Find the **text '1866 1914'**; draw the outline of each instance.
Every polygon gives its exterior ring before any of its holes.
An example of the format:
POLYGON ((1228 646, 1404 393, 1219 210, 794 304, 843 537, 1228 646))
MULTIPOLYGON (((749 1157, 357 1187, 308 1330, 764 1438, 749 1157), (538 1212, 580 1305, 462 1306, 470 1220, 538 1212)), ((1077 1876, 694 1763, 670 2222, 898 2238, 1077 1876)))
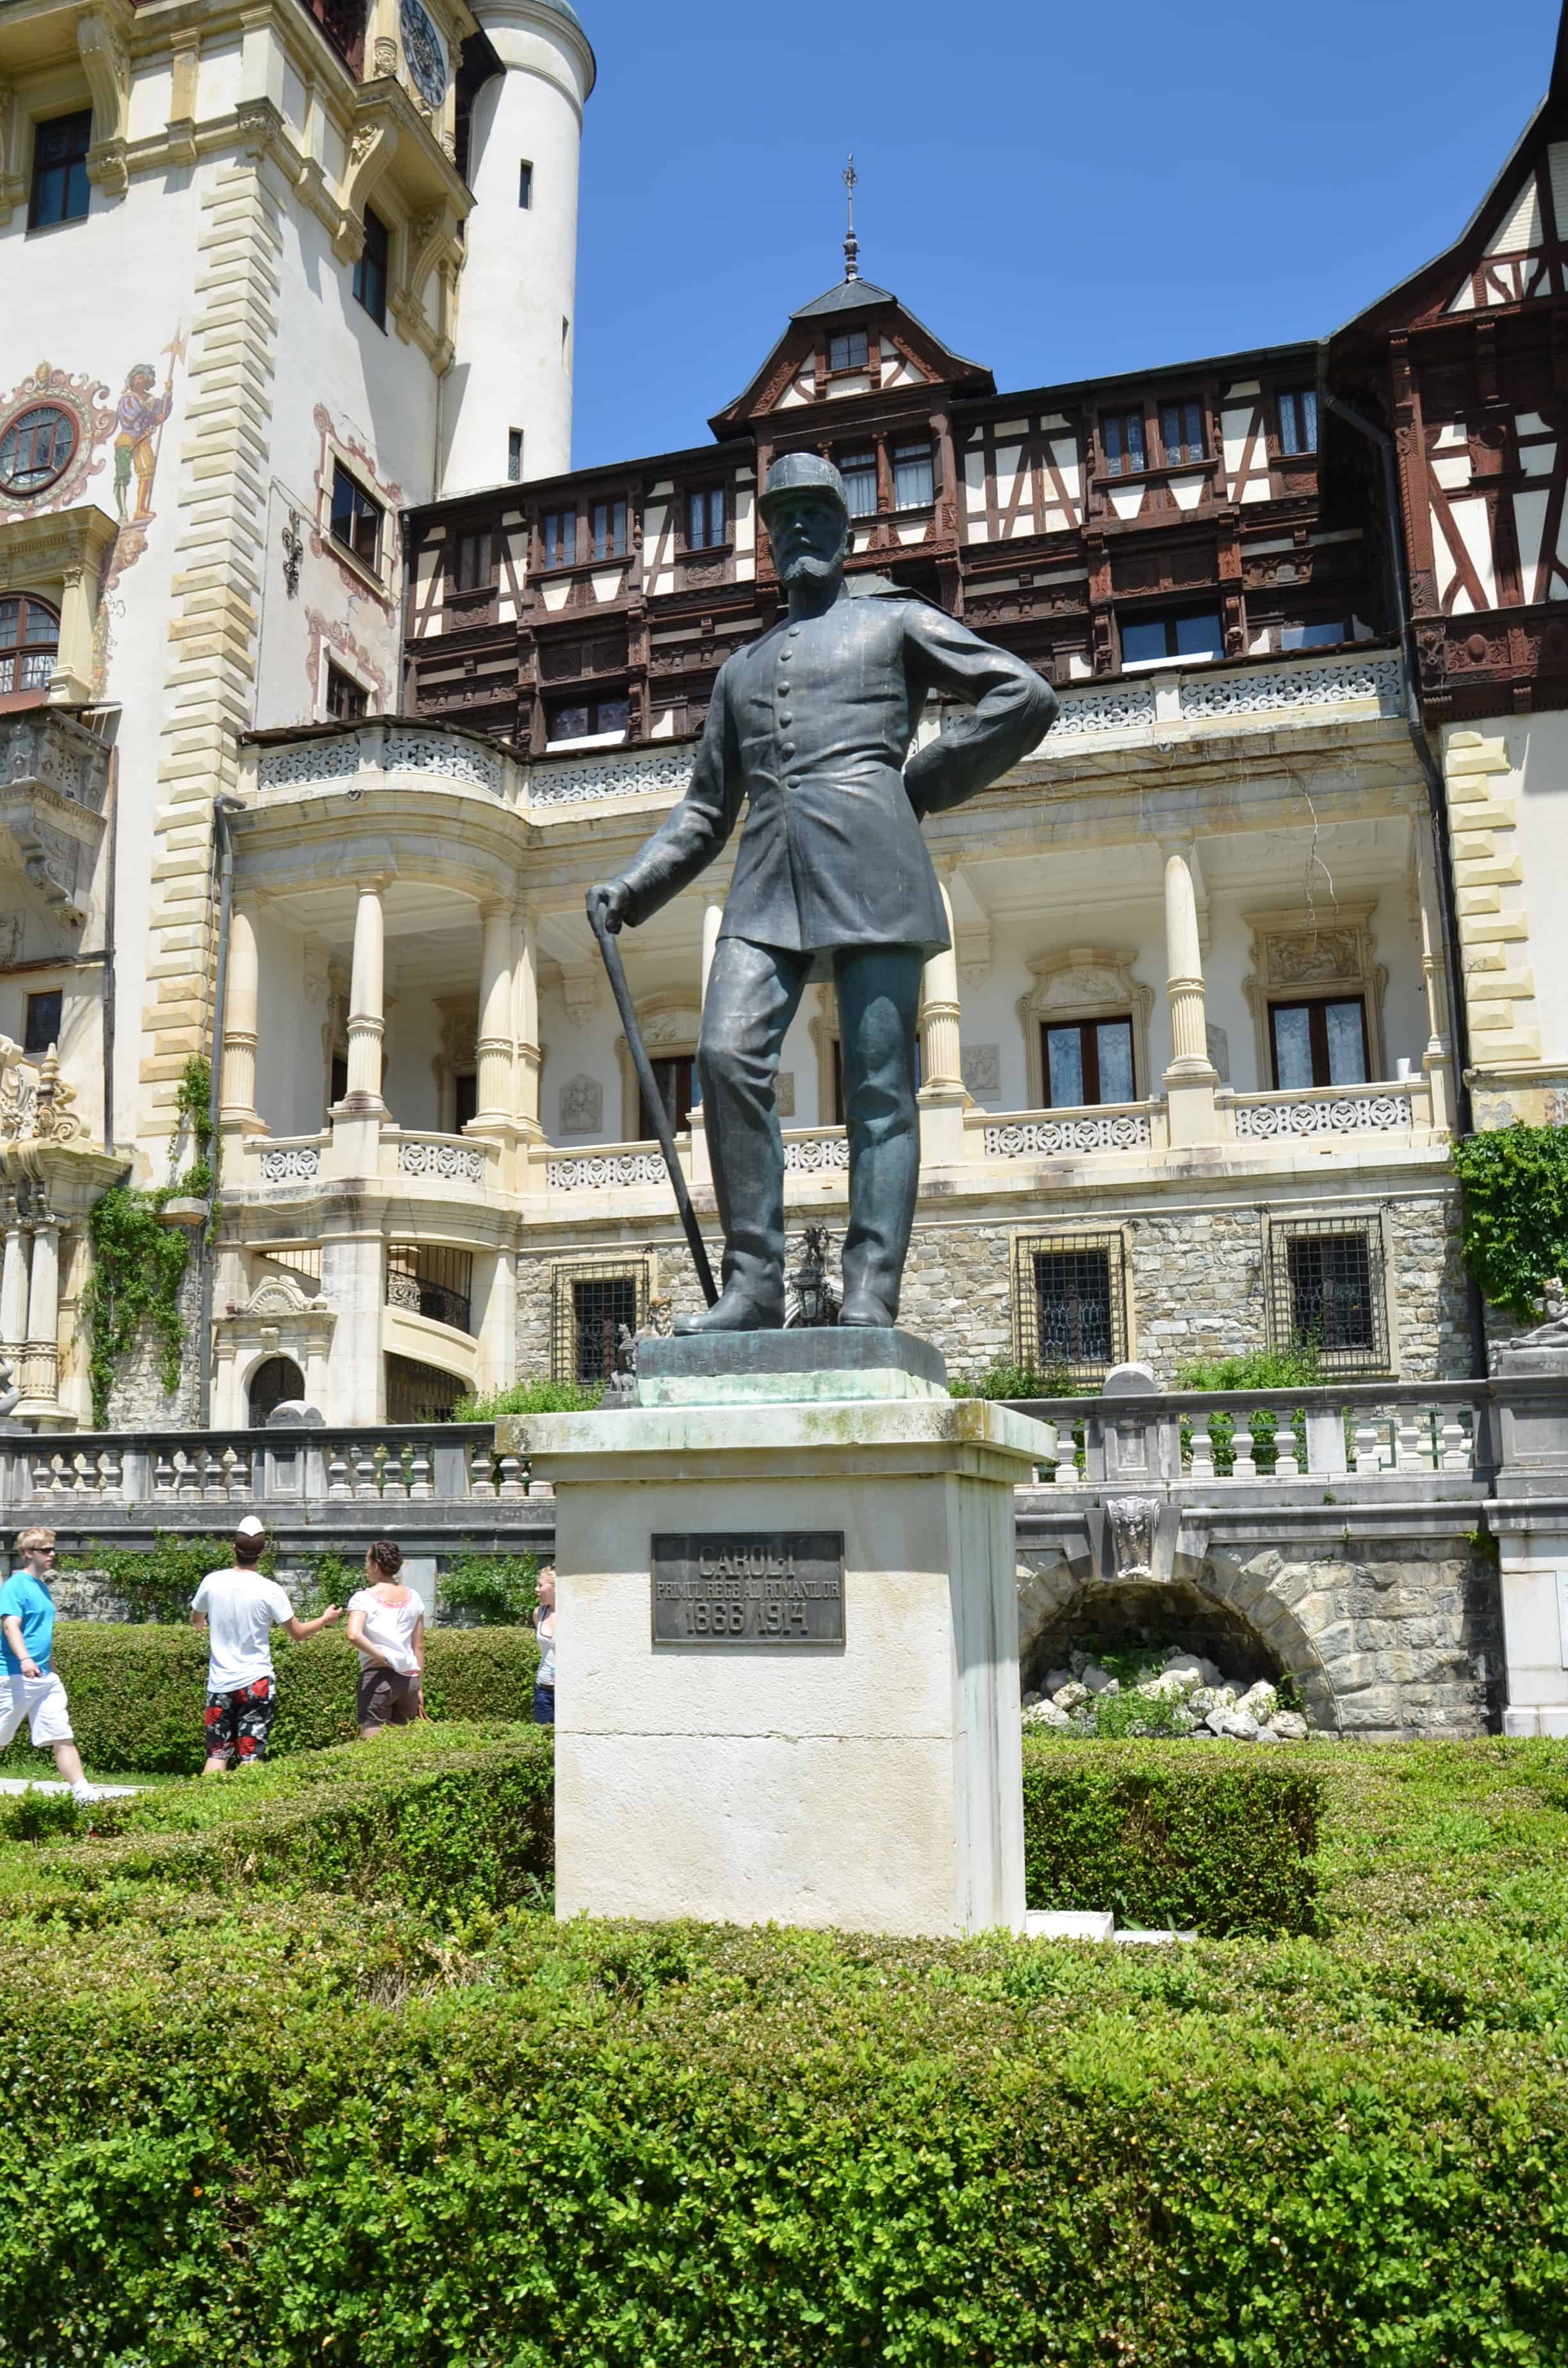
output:
POLYGON ((651 1550, 653 1643, 656 1645, 838 1645, 844 1641, 844 1540, 841 1532, 656 1533, 651 1550))

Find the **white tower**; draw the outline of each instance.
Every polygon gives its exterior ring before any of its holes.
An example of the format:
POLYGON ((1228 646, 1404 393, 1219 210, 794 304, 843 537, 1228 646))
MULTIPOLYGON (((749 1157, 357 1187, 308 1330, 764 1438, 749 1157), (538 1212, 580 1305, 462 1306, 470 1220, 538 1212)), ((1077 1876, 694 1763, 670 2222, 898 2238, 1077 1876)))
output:
POLYGON ((473 97, 468 172, 476 202, 467 222, 467 258, 460 277, 455 360, 442 385, 443 495, 497 484, 512 474, 539 479, 570 469, 579 155, 583 109, 597 75, 594 52, 568 0, 472 0, 474 14, 503 65, 473 97))

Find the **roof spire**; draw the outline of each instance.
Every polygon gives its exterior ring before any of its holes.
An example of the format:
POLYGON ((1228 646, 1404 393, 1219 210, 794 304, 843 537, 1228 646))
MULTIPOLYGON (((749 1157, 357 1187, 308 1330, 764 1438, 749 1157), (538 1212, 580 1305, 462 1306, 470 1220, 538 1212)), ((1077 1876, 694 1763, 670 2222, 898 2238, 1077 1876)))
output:
POLYGON ((852 282, 859 278, 858 262, 858 242, 855 230, 853 211, 854 191, 858 179, 851 151, 842 176, 846 191, 847 226, 844 245, 846 282, 852 282))

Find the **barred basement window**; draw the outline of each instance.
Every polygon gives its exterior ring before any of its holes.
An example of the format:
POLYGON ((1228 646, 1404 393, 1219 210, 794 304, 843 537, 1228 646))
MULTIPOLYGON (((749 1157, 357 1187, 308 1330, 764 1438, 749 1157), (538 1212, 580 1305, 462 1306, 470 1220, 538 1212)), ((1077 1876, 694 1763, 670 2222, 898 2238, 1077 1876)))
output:
POLYGON ((635 1332, 645 1318, 650 1291, 650 1269, 646 1259, 611 1264, 557 1267, 552 1275, 552 1377, 559 1381, 592 1382, 608 1379, 613 1371, 618 1327, 624 1324, 635 1332))
POLYGON ((1273 1224, 1269 1236, 1268 1289, 1271 1339, 1275 1349, 1314 1349, 1324 1372, 1330 1375, 1387 1370, 1388 1358, 1380 1237, 1373 1221, 1312 1219, 1273 1224))
POLYGON ((1076 1382, 1099 1380, 1109 1367, 1126 1360, 1127 1323, 1123 1247, 1120 1235, 1018 1237, 1015 1242, 1014 1320, 1016 1361, 1021 1366, 1076 1382))

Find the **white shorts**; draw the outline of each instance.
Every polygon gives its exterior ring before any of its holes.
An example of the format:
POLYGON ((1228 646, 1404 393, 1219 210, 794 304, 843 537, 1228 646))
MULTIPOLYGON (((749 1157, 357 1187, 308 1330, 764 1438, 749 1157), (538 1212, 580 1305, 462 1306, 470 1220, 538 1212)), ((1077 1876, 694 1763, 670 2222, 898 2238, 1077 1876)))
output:
POLYGON ((25 1716, 29 1720, 31 1743, 38 1748, 73 1740, 66 1691, 60 1677, 51 1671, 33 1679, 0 1671, 0 1750, 9 1744, 17 1732, 25 1716))

